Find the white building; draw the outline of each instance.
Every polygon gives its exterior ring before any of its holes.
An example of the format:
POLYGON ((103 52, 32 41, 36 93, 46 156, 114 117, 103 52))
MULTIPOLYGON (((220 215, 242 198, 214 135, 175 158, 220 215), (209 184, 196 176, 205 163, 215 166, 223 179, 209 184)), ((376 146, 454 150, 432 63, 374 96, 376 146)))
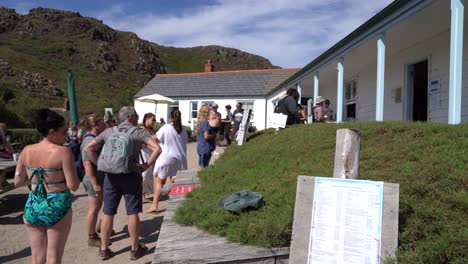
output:
POLYGON ((464 0, 396 0, 343 39, 319 56, 298 72, 267 94, 267 120, 273 111, 273 103, 279 94, 291 87, 296 87, 301 90, 303 96, 314 98, 319 95, 331 100, 338 122, 349 120, 367 121, 398 120, 439 122, 453 124, 468 122, 468 67, 461 68, 464 62, 463 53, 467 54, 467 44, 463 42, 463 37, 468 28, 464 19, 464 0))
POLYGON ((140 117, 141 123, 144 114, 150 112, 155 114, 158 121, 162 117, 166 122, 172 109, 178 108, 182 114, 182 124, 194 128, 198 110, 204 104, 211 106, 214 102, 218 104, 218 110, 224 119, 226 114, 225 109, 225 105, 230 105, 233 112, 237 103, 242 101, 244 109, 252 109, 251 124, 258 129, 266 129, 266 94, 276 87, 300 69, 284 69, 250 70, 232 71, 210 72, 210 65, 205 65, 206 72, 196 73, 170 74, 159 74, 148 83, 138 94, 134 96, 134 105, 136 110, 140 117), (153 96, 157 100, 148 100, 140 101, 143 96, 153 96))

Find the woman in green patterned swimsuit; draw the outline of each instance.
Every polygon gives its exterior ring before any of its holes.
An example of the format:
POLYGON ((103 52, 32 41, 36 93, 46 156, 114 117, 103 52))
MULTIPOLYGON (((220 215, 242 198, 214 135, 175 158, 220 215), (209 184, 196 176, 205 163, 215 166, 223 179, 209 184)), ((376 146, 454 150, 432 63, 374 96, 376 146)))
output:
POLYGON ((31 247, 33 263, 60 263, 62 258, 67 238, 72 224, 71 195, 70 190, 75 191, 80 187, 71 151, 62 145, 65 141, 67 129, 64 118, 55 112, 47 109, 38 109, 33 116, 33 121, 43 138, 39 143, 26 146, 22 152, 17 163, 14 182, 16 187, 31 183, 32 189, 26 202, 24 213, 24 221, 31 247))

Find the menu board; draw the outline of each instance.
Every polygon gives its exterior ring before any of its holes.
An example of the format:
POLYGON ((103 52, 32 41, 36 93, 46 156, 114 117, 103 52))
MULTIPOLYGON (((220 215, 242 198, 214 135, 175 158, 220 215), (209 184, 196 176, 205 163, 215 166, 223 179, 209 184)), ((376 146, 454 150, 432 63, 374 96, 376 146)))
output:
POLYGON ((312 218, 309 247, 308 263, 366 263, 371 264, 380 263, 381 234, 383 197, 383 182, 316 177, 315 182, 315 189, 313 201, 312 218))

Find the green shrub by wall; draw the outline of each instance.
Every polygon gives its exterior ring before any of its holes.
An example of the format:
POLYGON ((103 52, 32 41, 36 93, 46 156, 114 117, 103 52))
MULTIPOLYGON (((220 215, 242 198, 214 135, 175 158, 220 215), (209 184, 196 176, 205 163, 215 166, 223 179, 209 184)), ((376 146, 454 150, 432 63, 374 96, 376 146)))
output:
POLYGON ((23 148, 27 145, 36 143, 40 140, 40 136, 39 132, 35 129, 23 128, 19 128, 17 129, 9 129, 11 130, 13 135, 13 140, 11 141, 15 143, 19 143, 19 145, 15 148, 19 149, 23 148))

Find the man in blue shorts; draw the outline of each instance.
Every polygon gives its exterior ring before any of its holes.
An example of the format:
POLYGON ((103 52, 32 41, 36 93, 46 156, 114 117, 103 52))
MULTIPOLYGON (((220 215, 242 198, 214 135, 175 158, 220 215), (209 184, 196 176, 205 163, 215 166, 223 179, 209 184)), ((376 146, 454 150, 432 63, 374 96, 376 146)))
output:
MULTIPOLYGON (((130 259, 135 260, 141 257, 146 251, 146 247, 141 243, 139 243, 140 227, 140 220, 138 214, 142 212, 142 179, 141 172, 144 171, 154 164, 157 158, 161 154, 161 149, 156 141, 143 129, 138 128, 131 131, 130 135, 134 142, 133 157, 135 157, 134 161, 129 164, 131 172, 127 174, 115 174, 105 173, 103 188, 104 203, 102 220, 101 225, 101 246, 99 252, 102 260, 106 260, 113 256, 113 252, 108 248, 109 240, 112 229, 114 216, 117 212, 118 207, 122 196, 124 196, 126 209, 128 217, 128 229, 131 241, 131 250, 130 259), (142 144, 145 144, 153 151, 146 164, 138 165, 138 159, 142 144)), ((121 122, 118 128, 120 132, 126 132, 138 125, 138 116, 134 108, 130 106, 123 106, 119 112, 119 118, 121 122)), ((97 154, 107 140, 111 136, 113 132, 112 128, 108 128, 87 145, 85 152, 93 163, 97 164, 97 154)))

